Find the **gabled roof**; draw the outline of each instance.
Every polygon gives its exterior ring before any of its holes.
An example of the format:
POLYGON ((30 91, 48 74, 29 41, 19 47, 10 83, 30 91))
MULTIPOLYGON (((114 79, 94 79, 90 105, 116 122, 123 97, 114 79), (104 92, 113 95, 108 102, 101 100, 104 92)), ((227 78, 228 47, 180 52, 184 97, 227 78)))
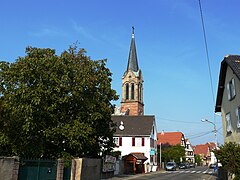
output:
POLYGON ((196 145, 194 152, 194 154, 204 154, 204 156, 207 156, 208 151, 211 151, 216 148, 216 144, 212 142, 209 142, 205 144, 196 145))
POLYGON ((148 159, 145 155, 144 157, 144 153, 132 153, 128 154, 131 155, 135 157, 136 159, 141 160, 147 160, 148 159))
POLYGON ((181 132, 161 132, 163 133, 158 133, 158 139, 157 144, 159 145, 160 143, 164 144, 173 145, 181 144, 182 138, 183 137, 184 137, 183 133, 181 132))
POLYGON ((131 42, 129 55, 128 62, 127 71, 130 70, 132 70, 134 72, 138 72, 139 69, 138 64, 136 49, 134 34, 134 27, 131 28, 133 28, 132 31, 132 37, 131 42))
POLYGON ((194 154, 203 154, 204 156, 208 156, 207 155, 209 148, 207 144, 203 144, 199 145, 196 145, 194 152, 194 154))
POLYGON ((145 116, 112 116, 112 120, 116 125, 116 131, 114 134, 114 136, 150 136, 152 132, 153 125, 155 124, 155 117, 153 116, 147 116, 143 115, 145 116), (122 124, 124 128, 121 130, 120 126, 122 124))
POLYGON ((229 66, 237 77, 240 82, 240 56, 238 55, 228 55, 227 57, 226 55, 221 63, 219 78, 218 85, 217 99, 216 101, 215 112, 220 112, 221 110, 222 101, 224 89, 226 74, 228 65, 229 66))

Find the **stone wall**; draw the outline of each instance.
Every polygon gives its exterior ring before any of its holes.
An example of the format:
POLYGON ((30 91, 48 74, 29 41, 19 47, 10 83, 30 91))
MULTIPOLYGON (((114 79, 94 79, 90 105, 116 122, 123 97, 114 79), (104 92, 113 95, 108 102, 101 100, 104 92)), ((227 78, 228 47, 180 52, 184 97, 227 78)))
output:
POLYGON ((17 180, 18 178, 19 163, 19 159, 16 157, 2 157, 4 158, 0 158, 0 180, 17 180))
POLYGON ((101 159, 95 159, 81 158, 77 158, 79 159, 74 159, 72 160, 71 175, 71 180, 86 180, 84 179, 91 180, 100 180, 101 178, 101 159))

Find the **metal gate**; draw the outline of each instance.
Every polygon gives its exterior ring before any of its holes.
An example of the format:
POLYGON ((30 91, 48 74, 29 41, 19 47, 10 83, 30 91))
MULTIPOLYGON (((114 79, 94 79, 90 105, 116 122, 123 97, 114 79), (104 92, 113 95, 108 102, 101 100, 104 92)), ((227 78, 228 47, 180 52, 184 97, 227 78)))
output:
POLYGON ((57 161, 58 160, 45 160, 39 159, 35 160, 31 159, 21 159, 20 163, 19 170, 18 180, 56 180, 57 161))

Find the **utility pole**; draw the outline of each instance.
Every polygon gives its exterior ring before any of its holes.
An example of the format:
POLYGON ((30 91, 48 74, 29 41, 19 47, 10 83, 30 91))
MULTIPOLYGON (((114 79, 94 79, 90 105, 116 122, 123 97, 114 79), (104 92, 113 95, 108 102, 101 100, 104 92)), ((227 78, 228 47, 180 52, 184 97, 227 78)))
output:
POLYGON ((162 168, 162 159, 161 155, 162 157, 161 152, 161 141, 160 143, 160 147, 159 151, 160 149, 159 155, 160 153, 160 168, 162 168))

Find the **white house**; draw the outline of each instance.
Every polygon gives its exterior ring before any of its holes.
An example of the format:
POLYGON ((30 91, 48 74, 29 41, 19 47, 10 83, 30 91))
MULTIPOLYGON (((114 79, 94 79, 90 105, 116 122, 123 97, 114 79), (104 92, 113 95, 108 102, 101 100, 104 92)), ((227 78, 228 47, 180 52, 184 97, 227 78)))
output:
POLYGON ((123 157, 130 154, 135 153, 140 153, 146 157, 147 158, 144 163, 144 164, 148 164, 152 166, 152 171, 156 170, 157 164, 157 132, 155 118, 154 116, 112 116, 112 120, 116 125, 116 131, 114 135, 114 139, 116 146, 113 151, 121 151, 121 156, 123 157))

